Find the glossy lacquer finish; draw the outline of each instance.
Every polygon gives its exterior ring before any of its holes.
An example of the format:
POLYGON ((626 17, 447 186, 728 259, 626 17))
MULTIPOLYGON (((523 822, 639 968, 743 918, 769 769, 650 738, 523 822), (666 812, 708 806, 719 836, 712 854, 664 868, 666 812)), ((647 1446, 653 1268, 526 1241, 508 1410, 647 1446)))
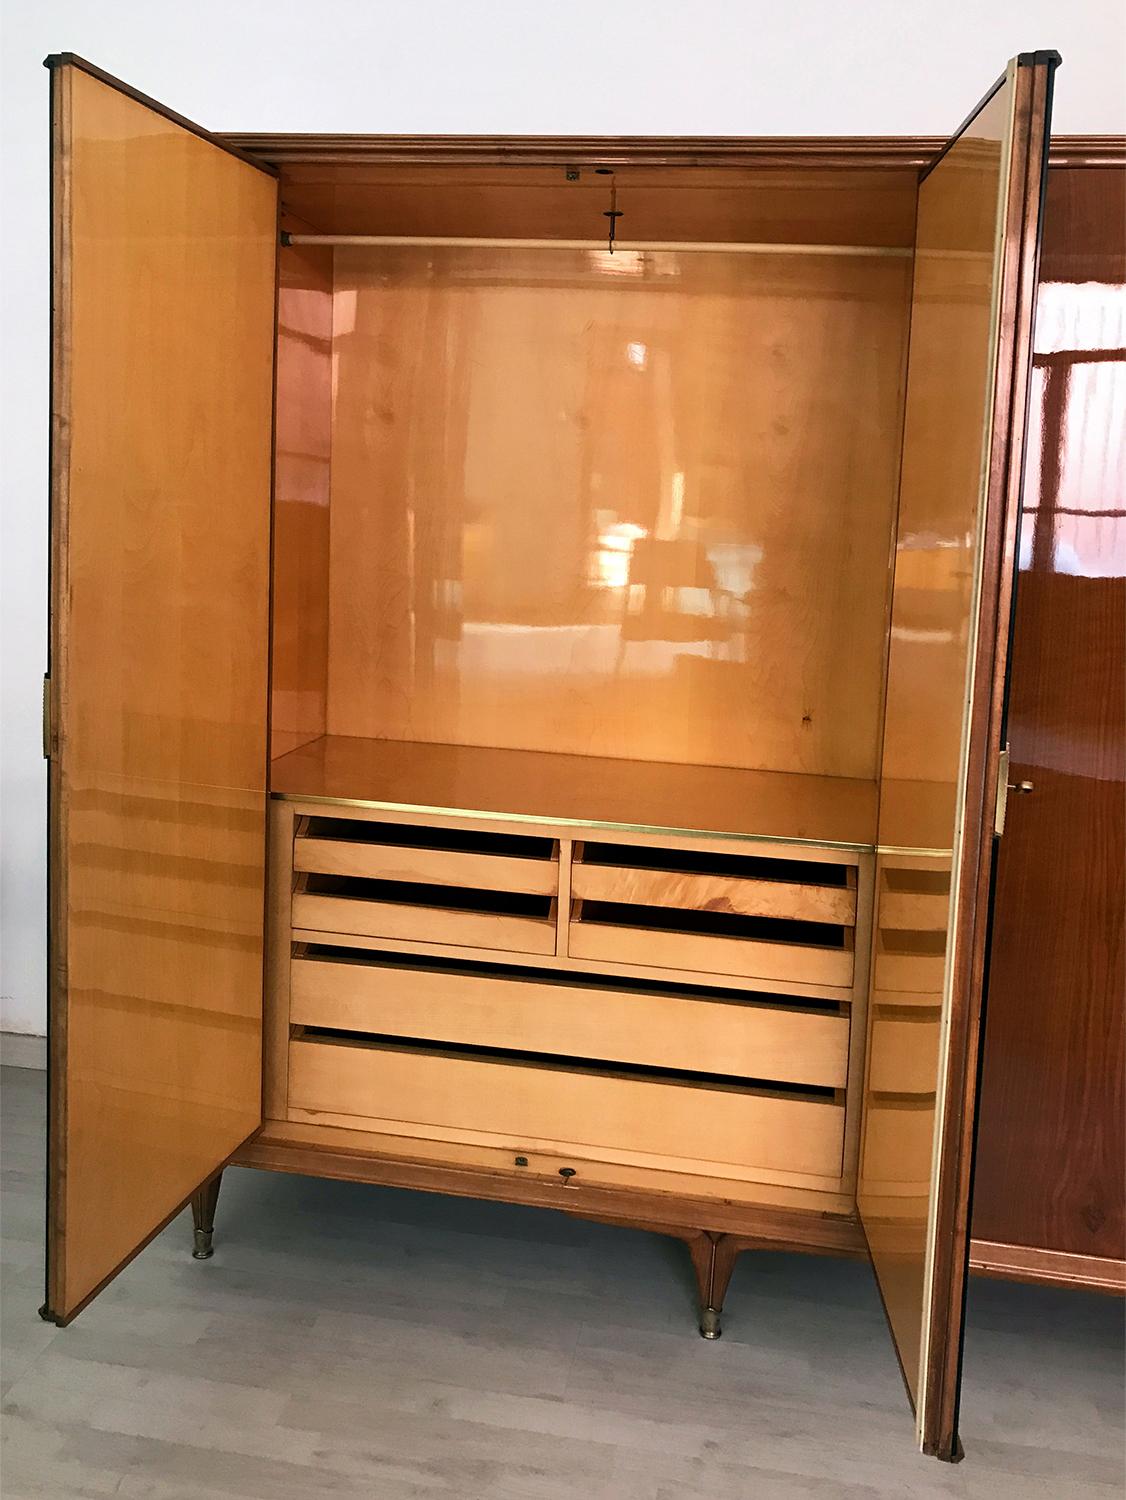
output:
MULTIPOLYGON (((329 481, 331 446, 332 322, 332 250, 313 247, 287 247, 279 252, 274 553, 271 700, 271 755, 281 755, 325 733, 326 726, 329 570, 329 481)), ((306 226, 288 217, 284 226, 293 232, 306 226)))
POLYGON ((342 247, 335 251, 334 361, 328 729, 330 734, 873 778, 875 770, 909 274, 902 258, 342 247))
POLYGON ((53 69, 55 322, 53 360, 52 517, 51 1076, 48 1311, 63 1321, 184 1201, 260 1121, 266 668, 276 186, 267 175, 70 64, 53 69))
POLYGON ((305 801, 341 801, 382 808, 455 812, 472 816, 541 820, 545 822, 776 840, 869 850, 874 839, 876 788, 868 781, 770 772, 464 746, 327 736, 311 742, 272 762, 271 785, 274 795, 305 801))
POLYGON ((1126 771, 1126 170, 1112 167, 1050 171, 1032 384, 1032 415, 1016 606, 1009 727, 1012 781, 1031 781, 1034 791, 1012 801, 999 859, 974 1202, 973 1231, 987 1261, 1021 1264, 1031 1276, 1112 1274, 1123 1280, 1126 1074, 1126 948, 1123 943, 1126 771))
POLYGON ((858 1200, 872 1256, 911 1395, 919 1399, 926 1296, 926 1266, 944 990, 951 956, 948 928, 952 861, 958 826, 969 663, 972 648, 988 445, 985 414, 995 355, 998 227, 1013 91, 1002 87, 920 187, 900 506, 897 532, 879 822, 868 1076, 858 1200))

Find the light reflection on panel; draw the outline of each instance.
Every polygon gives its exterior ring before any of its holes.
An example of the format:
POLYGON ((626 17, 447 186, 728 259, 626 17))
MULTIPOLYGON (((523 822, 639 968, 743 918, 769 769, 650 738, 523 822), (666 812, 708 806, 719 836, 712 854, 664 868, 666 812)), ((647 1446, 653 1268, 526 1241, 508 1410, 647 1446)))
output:
POLYGON ((987 403, 995 329, 994 284, 1004 136, 1008 129, 1011 91, 1004 86, 921 185, 881 780, 868 1057, 858 1203, 911 1396, 917 1397, 926 1299, 926 1250, 942 1035, 943 992, 950 958, 948 932, 952 857, 960 836, 959 782, 976 589, 987 403))
POLYGON ((896 260, 826 257, 337 248, 335 276, 329 733, 874 777, 909 267, 896 260))
POLYGON ((1126 449, 1126 286, 1091 281, 1080 284, 1048 282, 1039 289, 1031 399, 1029 458, 1020 559, 1021 570, 1037 569, 1074 577, 1109 578, 1126 576, 1126 479, 1120 457, 1126 449), (1045 422, 1051 430, 1047 453, 1054 472, 1043 474, 1045 422), (1051 510, 1041 513, 1037 500, 1043 488, 1051 488, 1051 510))
POLYGON ((326 722, 329 564, 329 485, 331 434, 332 251, 323 247, 287 247, 279 251, 277 379, 275 438, 271 708, 271 755, 278 756, 324 733, 326 722))

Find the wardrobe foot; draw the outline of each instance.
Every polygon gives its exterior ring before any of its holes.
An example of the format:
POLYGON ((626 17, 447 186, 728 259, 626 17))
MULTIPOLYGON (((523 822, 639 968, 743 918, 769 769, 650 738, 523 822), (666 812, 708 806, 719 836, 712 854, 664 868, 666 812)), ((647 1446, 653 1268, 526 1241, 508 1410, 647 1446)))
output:
POLYGON ((716 1340, 722 1336, 721 1317, 720 1311, 711 1307, 705 1307, 701 1310, 699 1326, 700 1335, 706 1340, 716 1340))
POLYGON ((200 1189, 191 1199, 193 1222, 193 1244, 192 1257, 199 1261, 213 1257, 214 1216, 222 1177, 221 1171, 200 1189))
POLYGON ((706 1231, 702 1231, 687 1241, 696 1278, 700 1309, 698 1326, 701 1336, 709 1341, 722 1337, 721 1317, 724 1298, 737 1257, 745 1243, 733 1235, 706 1231))

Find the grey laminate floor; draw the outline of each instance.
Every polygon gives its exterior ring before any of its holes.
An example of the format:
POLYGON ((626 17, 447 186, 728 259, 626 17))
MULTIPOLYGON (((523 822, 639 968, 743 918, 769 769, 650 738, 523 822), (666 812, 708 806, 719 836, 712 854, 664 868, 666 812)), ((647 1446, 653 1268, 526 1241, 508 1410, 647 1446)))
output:
POLYGON ((1123 1495, 1122 1309, 1110 1299, 980 1282, 972 1287, 963 1428, 968 1459, 955 1468, 917 1456, 898 1374, 868 1270, 859 1264, 782 1255, 743 1258, 729 1294, 723 1341, 708 1345, 694 1334, 691 1284, 682 1247, 654 1236, 581 1223, 553 1213, 240 1171, 227 1174, 212 1262, 190 1260, 190 1224, 177 1221, 66 1331, 38 1321, 41 1281, 43 1074, 3 1070, 3 1500, 121 1496, 133 1500, 319 1500, 319 1496, 396 1500, 859 1500, 877 1497, 979 1497, 983 1500, 1106 1500, 1123 1495))

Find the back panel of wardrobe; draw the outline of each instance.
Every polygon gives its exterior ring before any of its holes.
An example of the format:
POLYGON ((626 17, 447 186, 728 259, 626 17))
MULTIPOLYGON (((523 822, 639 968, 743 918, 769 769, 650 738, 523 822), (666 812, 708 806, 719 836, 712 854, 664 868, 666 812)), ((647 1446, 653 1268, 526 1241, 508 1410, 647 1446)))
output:
MULTIPOLYGON (((887 619, 887 567, 897 479, 914 187, 912 175, 818 171, 708 189, 696 171, 673 183, 618 176, 621 237, 774 238, 794 247, 759 253, 397 246, 291 247, 281 258, 273 748, 277 755, 322 734, 874 778, 887 619)), ((576 195, 559 179, 479 185, 419 184, 419 168, 372 186, 372 169, 336 167, 332 182, 291 184, 282 195, 307 228, 324 233, 601 235, 609 181, 584 170, 576 195)))

